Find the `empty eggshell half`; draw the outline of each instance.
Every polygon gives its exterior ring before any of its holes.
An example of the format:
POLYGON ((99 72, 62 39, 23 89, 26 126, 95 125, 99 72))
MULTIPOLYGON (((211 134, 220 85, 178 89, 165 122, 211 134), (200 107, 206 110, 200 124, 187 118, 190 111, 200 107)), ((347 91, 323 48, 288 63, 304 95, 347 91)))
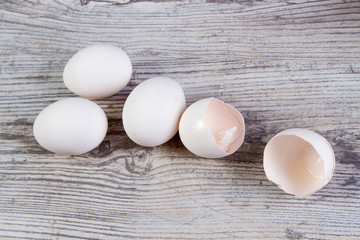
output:
POLYGON ((189 151, 199 156, 207 158, 220 158, 234 153, 242 144, 244 140, 245 130, 245 125, 243 116, 234 107, 215 98, 207 98, 198 101, 189 106, 183 114, 180 121, 179 128, 180 137, 182 142, 189 151))
POLYGON ((294 128, 286 130, 279 133, 272 138, 265 147, 263 160, 265 173, 268 179, 276 184, 287 193, 299 196, 309 195, 325 186, 330 180, 333 174, 335 163, 335 157, 332 148, 327 140, 320 135, 310 130, 294 128))

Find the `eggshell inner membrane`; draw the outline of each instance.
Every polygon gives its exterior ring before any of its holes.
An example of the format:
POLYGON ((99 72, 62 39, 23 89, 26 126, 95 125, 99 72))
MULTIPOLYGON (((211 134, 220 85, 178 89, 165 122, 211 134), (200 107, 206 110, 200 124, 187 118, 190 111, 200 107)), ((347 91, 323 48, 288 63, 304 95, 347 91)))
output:
POLYGON ((291 194, 301 196, 308 195, 322 188, 326 183, 324 162, 314 147, 308 142, 298 136, 290 135, 280 135, 271 140, 266 147, 264 154, 264 166, 267 177, 285 191, 291 194))
POLYGON ((243 117, 234 107, 221 101, 217 99, 212 98, 210 101, 206 111, 203 116, 202 121, 205 127, 207 127, 211 132, 216 141, 217 145, 225 152, 229 154, 234 152, 242 145, 244 138, 245 130, 245 125, 243 117))

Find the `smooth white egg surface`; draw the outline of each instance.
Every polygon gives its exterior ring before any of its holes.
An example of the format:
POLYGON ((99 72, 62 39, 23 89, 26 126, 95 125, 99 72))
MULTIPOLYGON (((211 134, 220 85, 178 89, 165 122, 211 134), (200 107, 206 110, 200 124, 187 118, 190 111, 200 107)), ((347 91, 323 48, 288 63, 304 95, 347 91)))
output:
POLYGON ((41 111, 35 120, 33 127, 33 131, 35 138, 40 145, 46 149, 52 152, 65 155, 76 155, 85 153, 97 147, 102 141, 106 134, 108 125, 107 118, 103 110, 95 103, 89 100, 81 98, 66 98, 51 104, 41 111))
POLYGON ((234 153, 243 143, 245 134, 245 123, 243 117, 240 112, 236 110, 233 106, 229 105, 216 98, 207 98, 198 101, 189 106, 181 117, 179 128, 180 137, 182 142, 189 151, 199 156, 209 158, 220 158, 234 153))
POLYGON ((143 82, 136 87, 127 98, 123 108, 122 117, 123 125, 126 133, 132 141, 142 146, 151 147, 160 145, 171 139, 177 133, 179 120, 186 106, 185 95, 180 85, 174 80, 167 77, 154 77, 143 82))
POLYGON ((131 61, 127 54, 121 49, 115 46, 102 44, 97 44, 85 48, 77 52, 67 63, 64 69, 63 76, 64 83, 69 90, 82 97, 90 99, 97 99, 109 97, 117 93, 127 85, 132 75, 132 66, 131 61))
POLYGON ((310 130, 304 129, 289 129, 279 133, 272 138, 265 147, 263 160, 265 173, 268 179, 276 184, 286 192, 294 195, 301 196, 309 195, 325 186, 330 180, 333 174, 335 165, 335 157, 332 149, 327 140, 320 135, 310 130))

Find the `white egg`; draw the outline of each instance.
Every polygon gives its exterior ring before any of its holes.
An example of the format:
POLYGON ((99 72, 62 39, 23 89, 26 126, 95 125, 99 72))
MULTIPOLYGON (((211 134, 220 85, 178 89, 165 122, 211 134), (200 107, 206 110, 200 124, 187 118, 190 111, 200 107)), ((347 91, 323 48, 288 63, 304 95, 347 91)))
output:
POLYGON ((176 81, 166 77, 154 77, 139 84, 130 94, 126 100, 123 108, 122 117, 123 125, 126 133, 132 141, 142 146, 151 147, 160 145, 171 139, 176 133, 178 129, 178 125, 181 115, 185 109, 186 103, 184 93, 181 87, 176 81))
POLYGON ((179 130, 180 137, 182 142, 189 151, 199 156, 207 158, 220 158, 234 153, 242 144, 244 140, 245 130, 245 125, 243 117, 234 107, 215 98, 207 98, 198 101, 189 106, 183 114, 180 121, 179 130))
POLYGON ((97 99, 109 97, 117 93, 127 85, 132 75, 132 64, 127 54, 121 49, 115 46, 102 44, 97 44, 85 48, 77 52, 67 63, 64 69, 63 76, 64 83, 69 90, 82 97, 90 99, 97 99))
POLYGON ((264 156, 263 160, 265 173, 268 179, 276 184, 286 192, 294 195, 301 196, 309 195, 325 186, 330 180, 333 174, 335 163, 335 158, 334 153, 328 141, 320 135, 312 131, 305 129, 300 129, 296 128, 283 131, 274 136, 267 144, 264 151, 264 156))
POLYGON ((33 128, 34 136, 39 144, 46 149, 55 153, 66 155, 76 155, 85 153, 93 149, 99 145, 106 135, 108 123, 107 122, 107 118, 103 110, 95 103, 89 100, 81 98, 67 98, 51 104, 41 111, 35 120, 33 128))

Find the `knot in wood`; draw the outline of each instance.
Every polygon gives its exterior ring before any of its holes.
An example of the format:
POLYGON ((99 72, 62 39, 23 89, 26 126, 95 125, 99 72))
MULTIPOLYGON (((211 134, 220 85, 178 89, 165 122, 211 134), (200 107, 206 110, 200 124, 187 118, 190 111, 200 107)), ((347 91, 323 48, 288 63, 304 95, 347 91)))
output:
POLYGON ((126 168, 130 173, 134 174, 143 175, 147 175, 150 171, 152 167, 151 162, 152 161, 151 156, 151 150, 149 149, 145 149, 140 150, 137 150, 133 152, 132 151, 130 156, 126 158, 126 162, 125 164, 126 168))

